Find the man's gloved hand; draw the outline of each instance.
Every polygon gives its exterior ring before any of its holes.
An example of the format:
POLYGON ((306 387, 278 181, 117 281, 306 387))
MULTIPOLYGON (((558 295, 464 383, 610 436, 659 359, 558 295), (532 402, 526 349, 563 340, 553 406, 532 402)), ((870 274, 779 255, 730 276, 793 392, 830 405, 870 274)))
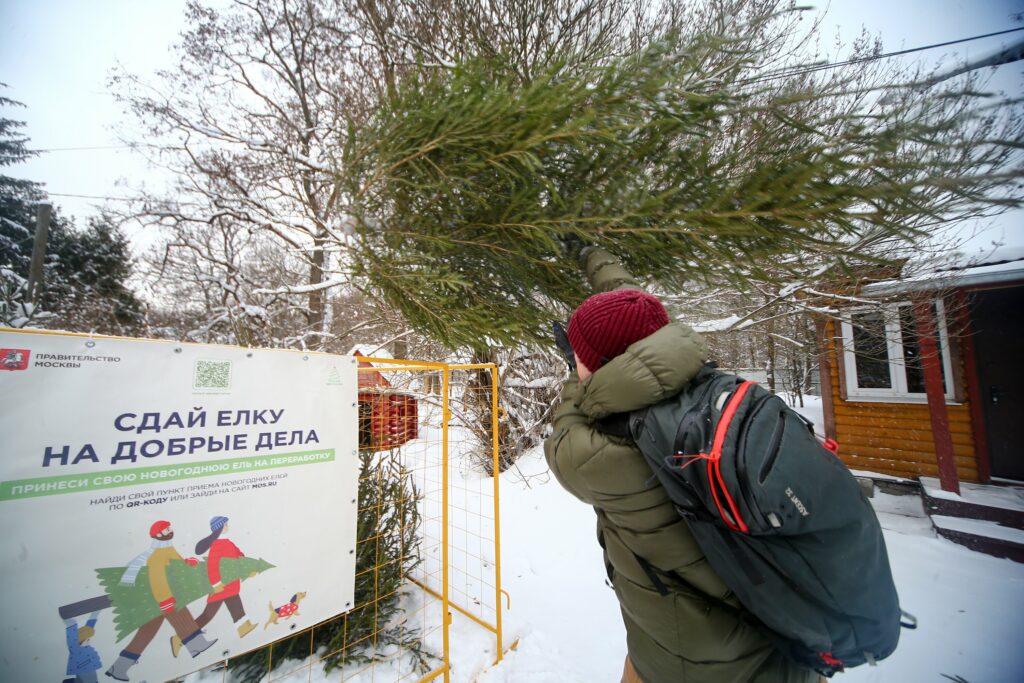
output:
POLYGON ((587 242, 583 240, 580 236, 575 233, 569 232, 558 238, 561 248, 562 254, 568 258, 573 259, 577 259, 581 251, 587 246, 587 242))
POLYGON ((559 239, 562 249, 563 255, 570 259, 575 260, 580 268, 585 270, 587 256, 596 246, 587 238, 581 237, 575 233, 567 233, 559 239))
POLYGON ((558 349, 565 358, 571 372, 576 369, 575 355, 567 336, 567 332, 560 322, 554 321, 552 325, 555 342, 558 349))
POLYGON ((173 612, 176 601, 174 597, 172 597, 159 603, 159 607, 162 612, 166 614, 173 612))
POLYGON ((587 244, 577 253, 577 265, 585 274, 587 269, 587 260, 590 253, 599 247, 595 245, 591 244, 587 244))

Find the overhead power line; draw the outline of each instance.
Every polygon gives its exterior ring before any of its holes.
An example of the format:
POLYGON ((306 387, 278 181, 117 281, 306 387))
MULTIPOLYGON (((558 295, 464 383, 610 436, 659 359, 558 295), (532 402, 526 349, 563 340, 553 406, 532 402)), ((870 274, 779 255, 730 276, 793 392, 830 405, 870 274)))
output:
POLYGON ((900 56, 997 36, 1024 31, 1024 26, 1010 29, 912 48, 886 53, 857 58, 831 63, 818 64, 796 68, 774 74, 770 74, 742 81, 742 83, 753 83, 806 74, 900 56))
POLYGON ((162 199, 154 197, 134 197, 97 195, 70 193, 51 192, 43 190, 48 197, 63 197, 83 199, 89 199, 109 201, 134 202, 140 203, 149 202, 157 204, 163 203, 170 204, 181 207, 189 207, 206 208, 210 205, 192 201, 182 201, 170 199, 162 199))
POLYGON ((72 151, 87 151, 110 150, 131 149, 144 148, 165 149, 169 150, 174 149, 181 149, 174 146, 153 144, 149 143, 139 143, 135 144, 109 145, 57 147, 27 150, 31 153, 42 153, 72 151))
POLYGON ((79 194, 70 193, 48 192, 45 193, 50 196, 75 198, 90 199, 133 202, 138 200, 130 197, 119 197, 79 194))
POLYGON ((1021 40, 1009 47, 988 56, 953 69, 929 79, 928 84, 932 85, 970 71, 988 66, 996 66, 1017 61, 1024 59, 1024 40, 1021 40))

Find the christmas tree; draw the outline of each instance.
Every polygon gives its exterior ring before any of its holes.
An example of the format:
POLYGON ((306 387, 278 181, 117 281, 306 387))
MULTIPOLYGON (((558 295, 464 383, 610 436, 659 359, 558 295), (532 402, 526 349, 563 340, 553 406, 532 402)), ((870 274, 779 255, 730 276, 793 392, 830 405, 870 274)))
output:
POLYGON ((271 648, 262 648, 228 660, 231 680, 245 682, 264 680, 272 661, 274 667, 291 659, 304 660, 312 650, 322 654, 326 674, 348 665, 389 658, 395 649, 411 657, 418 672, 422 674, 438 663, 437 654, 425 651, 414 619, 407 620, 401 604, 408 577, 414 574, 421 561, 421 520, 418 506, 421 494, 398 449, 379 452, 374 451, 372 434, 367 426, 360 434, 360 467, 354 600, 352 609, 305 632, 275 642, 271 648))
POLYGON ((343 163, 357 237, 352 245, 354 274, 366 290, 399 309, 416 328, 454 347, 482 348, 547 339, 550 320, 561 318, 585 296, 568 242, 595 242, 618 257, 641 280, 678 292, 694 281, 746 283, 815 276, 845 267, 849 262, 892 258, 892 244, 906 244, 933 227, 1013 202, 1006 194, 1022 171, 1012 163, 1022 137, 1019 105, 982 97, 968 86, 940 92, 912 87, 912 74, 874 74, 866 69, 820 79, 807 69, 771 70, 753 45, 758 31, 771 31, 770 16, 722 22, 720 32, 668 37, 626 57, 602 55, 585 62, 569 57, 524 79, 499 59, 470 59, 452 68, 405 82, 369 126, 351 135, 343 163))

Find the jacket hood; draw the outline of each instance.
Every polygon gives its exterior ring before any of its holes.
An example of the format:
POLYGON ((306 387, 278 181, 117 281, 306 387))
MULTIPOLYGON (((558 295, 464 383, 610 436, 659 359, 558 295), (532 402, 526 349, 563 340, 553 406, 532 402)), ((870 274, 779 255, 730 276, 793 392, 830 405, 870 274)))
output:
POLYGON ((655 404, 676 394, 698 373, 708 356, 707 347, 699 335, 685 324, 676 322, 665 326, 628 347, 625 352, 608 362, 582 383, 577 401, 579 409, 594 420, 615 413, 632 411, 655 404))

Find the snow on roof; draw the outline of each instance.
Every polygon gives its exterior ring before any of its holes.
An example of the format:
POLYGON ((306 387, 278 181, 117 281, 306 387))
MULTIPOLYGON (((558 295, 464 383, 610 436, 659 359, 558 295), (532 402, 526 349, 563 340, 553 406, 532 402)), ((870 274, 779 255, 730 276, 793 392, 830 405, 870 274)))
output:
POLYGON ((697 321, 690 321, 688 324, 696 331, 700 333, 711 333, 727 331, 734 329, 742 329, 753 324, 753 320, 746 320, 738 325, 736 324, 743 319, 739 316, 734 314, 720 319, 697 321))
MULTIPOLYGON (((358 386, 360 390, 379 389, 386 389, 391 387, 391 383, 378 371, 370 372, 369 371, 358 372, 358 386)), ((366 357, 356 348, 351 355, 353 355, 360 359, 357 364, 361 368, 370 368, 374 367, 372 363, 362 359, 366 357)))
POLYGON ((964 254, 956 253, 952 263, 941 270, 946 271, 984 269, 1017 269, 1024 268, 1024 246, 1009 246, 1005 245, 971 254, 964 254))
POLYGON ((903 292, 994 284, 1024 280, 1024 247, 1003 245, 973 253, 952 252, 949 256, 941 259, 908 263, 901 279, 873 283, 864 287, 864 294, 883 295, 903 292))
POLYGON ((353 356, 358 355, 384 359, 394 359, 394 356, 388 351, 389 343, 384 341, 383 343, 364 343, 353 346, 347 355, 353 356))

